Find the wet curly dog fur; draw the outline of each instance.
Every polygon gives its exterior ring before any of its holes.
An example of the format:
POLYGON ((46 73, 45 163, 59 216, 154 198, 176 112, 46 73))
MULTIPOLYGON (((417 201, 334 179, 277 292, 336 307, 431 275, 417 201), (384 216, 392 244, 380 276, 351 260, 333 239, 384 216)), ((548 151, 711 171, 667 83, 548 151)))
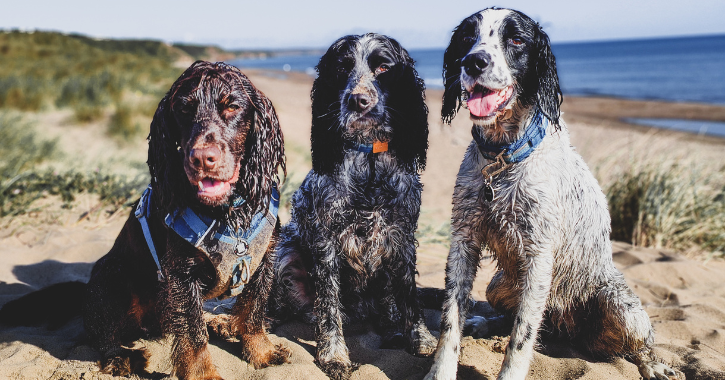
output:
POLYGON ((222 224, 247 228, 256 213, 267 213, 279 169, 284 170, 284 155, 282 135, 272 103, 240 70, 223 63, 211 63, 198 61, 182 74, 159 104, 152 122, 149 136, 148 165, 152 179, 150 205, 147 217, 150 238, 160 258, 160 272, 152 257, 141 223, 132 212, 110 251, 94 264, 89 284, 69 283, 59 284, 4 305, 3 313, 13 315, 32 312, 44 294, 48 297, 82 298, 84 326, 92 345, 102 353, 101 371, 119 376, 145 372, 149 352, 131 347, 136 339, 168 335, 173 337, 172 362, 174 374, 181 379, 220 379, 208 349, 208 322, 211 330, 224 337, 239 337, 241 356, 257 368, 285 362, 290 354, 286 348, 272 344, 267 336, 264 319, 273 278, 275 240, 279 232, 279 221, 269 221, 269 239, 260 243, 259 256, 252 260, 258 267, 236 300, 230 315, 204 315, 203 301, 223 295, 223 279, 215 269, 218 257, 228 252, 202 252, 165 225, 166 216, 185 206, 222 224), (246 201, 241 205, 230 204, 239 196, 246 201))
MULTIPOLYGON (((468 300, 483 248, 488 249, 496 259, 499 269, 487 288, 487 300, 496 309, 509 317, 513 325, 510 340, 498 379, 524 379, 527 375, 535 344, 542 324, 598 357, 622 356, 634 362, 645 379, 677 379, 677 373, 656 359, 652 350, 654 331, 640 301, 626 284, 623 275, 614 267, 610 239, 610 219, 605 196, 581 157, 570 144, 567 130, 560 118, 561 95, 555 61, 547 36, 538 24, 522 13, 507 9, 489 8, 466 18, 455 30, 444 56, 445 88, 442 113, 444 121, 450 122, 463 103, 470 110, 474 138, 460 166, 453 197, 452 238, 446 269, 446 292, 441 323, 441 332, 434 363, 426 379, 453 380, 456 375, 462 329, 467 315, 468 300), (526 140, 536 148, 520 162, 512 158, 521 151, 491 153, 491 146, 507 146, 530 136, 530 132, 544 129, 545 133, 540 140, 526 140), (509 161, 499 161, 499 153, 509 157, 509 161)), ((474 330, 488 330, 485 318, 476 318, 471 324, 474 330)))
POLYGON ((394 40, 378 34, 342 37, 328 49, 317 66, 318 76, 312 89, 312 151, 313 167, 292 199, 292 220, 282 230, 279 243, 273 313, 278 319, 294 314, 316 324, 316 363, 333 379, 349 378, 353 367, 343 335, 343 324, 347 319, 360 320, 373 315, 383 337, 382 348, 406 347, 418 356, 431 354, 436 342, 423 323, 415 285, 416 243, 414 235, 420 210, 422 188, 418 173, 425 167, 428 127, 423 85, 407 52, 394 40))

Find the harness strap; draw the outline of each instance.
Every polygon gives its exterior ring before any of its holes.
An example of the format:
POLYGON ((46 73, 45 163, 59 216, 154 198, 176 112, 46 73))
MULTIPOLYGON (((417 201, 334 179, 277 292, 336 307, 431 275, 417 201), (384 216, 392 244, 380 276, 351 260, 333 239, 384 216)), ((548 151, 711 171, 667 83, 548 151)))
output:
MULTIPOLYGON (((254 215, 247 230, 241 231, 233 230, 229 225, 220 225, 216 219, 197 214, 190 208, 179 209, 167 215, 165 219, 167 226, 185 240, 208 255, 207 246, 203 245, 211 231, 216 230, 214 237, 218 242, 219 253, 226 254, 233 253, 236 257, 234 264, 231 268, 227 267, 231 271, 229 275, 231 280, 226 296, 237 296, 249 281, 252 273, 252 257, 254 251, 248 252, 250 245, 257 239, 263 238, 262 233, 271 234, 269 228, 275 226, 277 219, 280 197, 278 190, 274 186, 267 213, 260 212, 254 215)), ((151 209, 151 201, 152 189, 150 185, 142 194, 134 213, 142 228, 143 234, 152 257, 157 267, 157 277, 160 282, 164 282, 165 280, 155 246, 149 228, 148 219, 151 209)), ((234 208, 240 206, 245 202, 241 197, 233 201, 234 208)))
MULTIPOLYGON (((218 274, 223 284, 229 279, 227 291, 222 295, 225 297, 238 295, 251 278, 253 257, 257 251, 252 247, 261 244, 257 240, 263 239, 268 240, 273 228, 276 224, 280 198, 278 190, 274 186, 267 212, 259 212, 253 215, 248 228, 244 230, 238 230, 231 226, 203 214, 198 214, 190 208, 178 209, 166 216, 165 223, 175 233, 214 260, 215 255, 221 254, 221 262, 216 264, 218 270, 225 271, 218 274)), ((234 207, 241 206, 245 201, 239 197, 232 202, 234 207)))
POLYGON ((208 225, 197 216, 197 214, 187 207, 183 211, 180 216, 197 236, 196 242, 193 242, 194 246, 197 247, 201 244, 206 236, 213 228, 216 224, 216 220, 212 220, 208 225))
POLYGON ((165 278, 162 272, 161 266, 150 231, 147 219, 147 216, 150 211, 150 202, 152 191, 150 184, 142 195, 134 213, 141 225, 144 237, 146 241, 153 259, 157 267, 157 277, 160 282, 164 282, 165 278))

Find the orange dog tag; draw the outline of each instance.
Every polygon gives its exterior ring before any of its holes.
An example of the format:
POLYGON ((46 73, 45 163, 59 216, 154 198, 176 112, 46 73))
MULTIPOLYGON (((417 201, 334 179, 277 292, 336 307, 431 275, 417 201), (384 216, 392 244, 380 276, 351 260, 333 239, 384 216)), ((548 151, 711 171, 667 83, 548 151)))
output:
POLYGON ((375 153, 386 152, 388 149, 388 144, 387 142, 375 141, 373 144, 372 152, 375 153))

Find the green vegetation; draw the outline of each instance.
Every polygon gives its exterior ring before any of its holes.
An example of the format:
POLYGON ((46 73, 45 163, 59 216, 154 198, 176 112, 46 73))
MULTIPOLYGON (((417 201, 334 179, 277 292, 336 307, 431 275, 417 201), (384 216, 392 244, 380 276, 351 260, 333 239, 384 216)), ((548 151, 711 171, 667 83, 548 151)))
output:
MULTIPOLYGON (((68 107, 73 110, 73 122, 84 123, 101 121, 107 123, 107 134, 122 140, 130 140, 144 135, 157 103, 181 71, 173 62, 185 54, 159 41, 131 40, 96 40, 84 36, 45 32, 0 31, 0 110, 36 111, 68 107)), ((7 112, 0 114, 0 216, 11 216, 33 211, 37 200, 56 195, 67 208, 79 193, 97 194, 102 204, 117 209, 136 196, 148 181, 146 174, 133 178, 100 171, 88 172, 54 170, 45 163, 62 159, 56 142, 41 140, 32 127, 17 116, 9 116, 7 112)))
POLYGON ((99 171, 84 173, 72 171, 59 172, 42 166, 45 161, 56 159, 61 155, 55 141, 44 141, 38 138, 32 126, 22 121, 20 117, 0 113, 0 217, 18 215, 33 211, 33 203, 37 200, 50 196, 59 196, 65 207, 69 206, 77 194, 85 192, 99 195, 101 203, 115 210, 137 197, 148 181, 146 174, 131 179, 121 175, 103 173, 99 171))
POLYGON ((612 218, 612 239, 631 242, 639 246, 668 248, 695 253, 703 253, 708 252, 715 256, 725 256, 725 168, 714 170, 701 164, 646 164, 639 167, 632 167, 613 182, 606 191, 612 218))
POLYGON ((184 54, 160 41, 130 40, 97 40, 77 35, 65 35, 53 32, 32 32, 6 31, 0 33, 0 55, 3 63, 0 67, 0 108, 28 111, 66 107, 73 109, 76 122, 89 122, 102 119, 108 108, 122 114, 127 124, 119 129, 118 120, 112 121, 110 133, 121 131, 120 135, 130 139, 135 133, 130 133, 135 124, 131 119, 140 118, 150 121, 151 116, 145 103, 151 102, 155 105, 182 70, 173 66, 174 60, 184 54))
POLYGON ((145 130, 139 122, 135 122, 133 118, 134 114, 134 109, 125 104, 121 104, 117 108, 115 112, 112 116, 108 126, 108 133, 113 136, 118 137, 124 140, 129 140, 134 136, 138 135, 145 130))
POLYGON ((439 244, 447 247, 450 243, 450 232, 451 227, 449 221, 436 226, 425 222, 421 216, 419 222, 418 229, 415 234, 420 244, 439 244))

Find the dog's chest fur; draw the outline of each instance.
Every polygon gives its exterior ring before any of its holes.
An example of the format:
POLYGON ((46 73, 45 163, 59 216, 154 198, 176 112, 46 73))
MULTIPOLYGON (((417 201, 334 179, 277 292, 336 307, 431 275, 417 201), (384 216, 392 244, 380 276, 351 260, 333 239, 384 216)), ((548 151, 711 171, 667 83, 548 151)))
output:
POLYGON ((551 254, 555 262, 552 287, 561 287, 563 291, 553 291, 552 295, 565 295, 559 299, 551 299, 548 304, 566 308, 569 302, 566 295, 581 284, 578 291, 588 293, 594 290, 593 284, 600 283, 599 279, 593 278, 586 279, 580 275, 592 272, 578 267, 592 265, 591 261, 597 261, 602 268, 614 268, 611 259, 611 249, 605 249, 609 242, 610 221, 605 197, 583 160, 570 145, 566 128, 556 132, 550 127, 544 140, 528 158, 495 177, 493 183, 495 198, 489 203, 480 194, 484 186, 481 169, 490 162, 481 156, 475 143, 470 145, 461 167, 457 185, 465 190, 454 202, 455 209, 453 214, 479 221, 473 228, 483 237, 483 242, 496 258, 498 266, 511 278, 518 278, 522 270, 526 269, 532 255, 551 254), (598 235, 583 232, 592 230, 601 231, 598 235), (578 273, 577 278, 567 278, 574 273, 578 273))
POLYGON ((367 154, 349 151, 338 172, 333 175, 320 175, 312 170, 294 197, 293 221, 297 221, 299 234, 308 247, 319 247, 318 251, 324 251, 326 245, 333 241, 339 244, 335 254, 344 256, 342 272, 350 276, 351 281, 345 281, 357 288, 364 288, 368 279, 395 259, 391 256, 402 243, 412 237, 416 228, 422 187, 418 176, 401 169, 389 153, 378 153, 373 160, 375 167, 371 172, 370 161, 367 154))

